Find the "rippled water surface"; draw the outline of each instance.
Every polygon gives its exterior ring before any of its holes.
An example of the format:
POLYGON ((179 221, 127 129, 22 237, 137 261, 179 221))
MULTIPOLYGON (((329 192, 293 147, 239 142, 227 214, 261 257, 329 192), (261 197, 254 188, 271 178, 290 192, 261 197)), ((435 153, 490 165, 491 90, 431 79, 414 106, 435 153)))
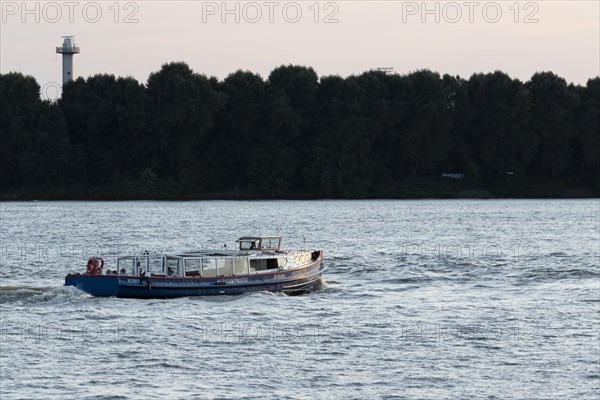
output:
POLYGON ((300 398, 521 399, 596 399, 600 390, 600 337, 599 200, 536 200, 452 201, 192 202, 46 202, 0 203, 1 235, 0 301, 0 395, 1 399, 107 399, 300 398), (94 298, 62 284, 65 273, 83 271, 87 257, 101 254, 110 265, 116 255, 135 250, 184 250, 218 246, 249 234, 284 235, 287 247, 322 247, 325 251, 325 282, 319 291, 302 296, 261 293, 232 297, 186 298, 171 300, 144 300, 94 298))

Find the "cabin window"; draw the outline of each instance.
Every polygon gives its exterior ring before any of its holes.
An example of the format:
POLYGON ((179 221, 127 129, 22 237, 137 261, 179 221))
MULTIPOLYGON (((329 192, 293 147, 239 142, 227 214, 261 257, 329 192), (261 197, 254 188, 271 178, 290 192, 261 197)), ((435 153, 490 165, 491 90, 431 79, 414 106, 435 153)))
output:
POLYGON ((120 274, 124 274, 131 273, 135 274, 133 266, 134 266, 134 259, 132 258, 119 258, 117 264, 117 268, 120 274))
POLYGON ((205 277, 213 277, 217 276, 216 261, 215 259, 204 259, 202 265, 202 276, 205 277))
MULTIPOLYGON (((154 257, 148 259, 148 267, 146 272, 147 276, 149 274, 162 274, 163 268, 164 270, 163 265, 164 259, 161 257, 158 258, 154 257)), ((176 273, 177 269, 175 266, 175 271, 176 273)))
POLYGON ((244 257, 237 257, 233 259, 234 267, 234 274, 236 275, 247 274, 248 272, 248 266, 247 259, 244 257))
POLYGON ((233 259, 231 258, 220 258, 222 259, 217 259, 218 275, 221 276, 229 276, 233 275, 233 259))
POLYGON ((259 271, 271 269, 277 269, 278 267, 278 260, 274 258, 272 259, 260 259, 250 260, 250 271, 259 271))
POLYGON ((188 259, 190 260, 185 260, 185 267, 186 271, 185 275, 188 276, 200 276, 201 264, 201 260, 199 259, 188 259))
POLYGON ((279 249, 280 239, 278 238, 267 238, 262 240, 262 248, 266 250, 275 250, 279 249))
POLYGON ((249 241, 244 241, 240 242, 240 250, 254 250, 259 248, 259 242, 260 241, 256 240, 249 241))
POLYGON ((266 260, 264 259, 258 259, 254 260, 250 260, 250 270, 251 272, 255 271, 259 271, 267 269, 266 268, 266 260))
POLYGON ((167 259, 166 262, 166 276, 174 276, 178 275, 178 260, 176 259, 167 259))
POLYGON ((135 275, 139 275, 146 272, 148 267, 148 262, 147 258, 143 257, 139 257, 141 258, 136 257, 135 260, 134 270, 133 274, 135 275))

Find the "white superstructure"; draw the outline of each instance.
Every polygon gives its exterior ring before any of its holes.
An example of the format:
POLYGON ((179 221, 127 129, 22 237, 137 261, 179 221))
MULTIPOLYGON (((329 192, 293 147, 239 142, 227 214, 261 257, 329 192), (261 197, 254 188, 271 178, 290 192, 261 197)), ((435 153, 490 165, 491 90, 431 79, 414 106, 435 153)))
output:
POLYGON ((80 52, 80 48, 76 46, 74 40, 74 36, 62 36, 63 40, 63 43, 61 47, 56 47, 56 53, 62 54, 63 62, 63 69, 62 80, 63 86, 69 82, 73 80, 73 58, 74 54, 78 54, 80 52))

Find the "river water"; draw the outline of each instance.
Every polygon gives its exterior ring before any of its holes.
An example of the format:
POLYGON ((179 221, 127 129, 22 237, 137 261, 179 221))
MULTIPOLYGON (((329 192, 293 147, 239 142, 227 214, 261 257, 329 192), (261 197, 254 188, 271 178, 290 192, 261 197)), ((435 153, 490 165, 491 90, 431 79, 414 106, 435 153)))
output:
POLYGON ((435 200, 427 201, 92 202, 0 202, 1 231, 0 306, 0 395, 1 399, 200 399, 209 398, 286 399, 367 399, 390 398, 429 399, 596 399, 600 390, 600 202, 596 200, 435 200), (184 250, 232 245, 237 237, 255 234, 284 236, 284 247, 323 247, 328 268, 321 290, 304 296, 258 293, 232 297, 186 298, 171 300, 140 300, 90 297, 76 289, 62 286, 66 272, 83 272, 87 258, 99 254, 110 264, 117 255, 137 250, 184 250))

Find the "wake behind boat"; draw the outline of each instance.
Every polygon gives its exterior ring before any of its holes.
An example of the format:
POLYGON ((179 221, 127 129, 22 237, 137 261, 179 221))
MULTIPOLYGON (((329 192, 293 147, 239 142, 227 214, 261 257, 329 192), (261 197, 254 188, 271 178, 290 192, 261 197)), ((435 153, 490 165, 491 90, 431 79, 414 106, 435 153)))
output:
POLYGON ((290 251, 280 249, 282 237, 243 237, 237 240, 239 246, 238 250, 196 251, 176 253, 152 253, 146 252, 117 258, 117 268, 103 273, 104 261, 100 258, 92 258, 88 260, 86 274, 68 274, 65 278, 65 286, 74 286, 94 296, 112 296, 128 298, 170 298, 188 296, 231 295, 257 291, 284 292, 290 294, 299 294, 311 291, 320 283, 325 269, 322 250, 300 250, 290 251))

